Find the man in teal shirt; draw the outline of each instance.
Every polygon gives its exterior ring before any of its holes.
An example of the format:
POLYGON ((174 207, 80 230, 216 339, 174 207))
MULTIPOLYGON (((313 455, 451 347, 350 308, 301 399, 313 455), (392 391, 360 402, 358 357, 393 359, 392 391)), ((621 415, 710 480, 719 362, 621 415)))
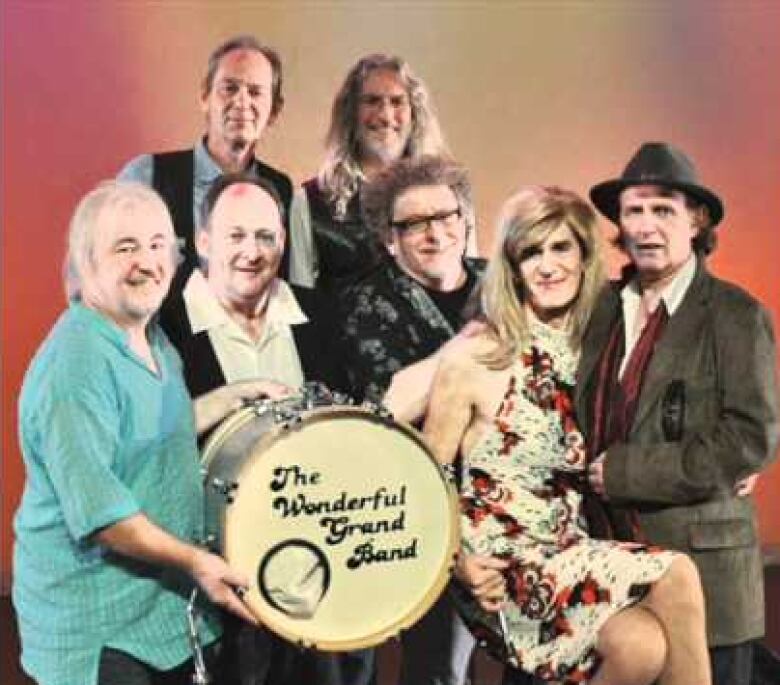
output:
MULTIPOLYGON (((99 186, 82 200, 71 222, 66 270, 69 305, 36 355, 26 375, 20 401, 20 440, 28 477, 15 523, 13 600, 19 617, 23 667, 41 684, 185 682, 190 652, 186 627, 186 605, 195 580, 211 601, 250 621, 254 620, 234 590, 248 583, 219 557, 198 546, 203 534, 203 501, 195 429, 206 430, 250 396, 283 393, 281 386, 264 382, 225 386, 192 406, 182 379, 180 360, 153 318, 169 286, 176 265, 174 233, 166 206, 154 192, 136 184, 111 183, 99 186)), ((219 634, 219 625, 208 615, 201 632, 203 644, 213 643, 219 634)))

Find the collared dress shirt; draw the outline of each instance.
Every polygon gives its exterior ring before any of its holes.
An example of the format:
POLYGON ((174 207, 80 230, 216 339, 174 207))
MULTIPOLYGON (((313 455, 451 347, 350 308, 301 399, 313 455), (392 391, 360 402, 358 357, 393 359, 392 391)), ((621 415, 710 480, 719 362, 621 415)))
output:
MULTIPOLYGON (((642 297, 637 278, 633 278, 620 293, 622 304, 624 327, 624 353, 619 372, 621 377, 633 350, 641 334, 641 329, 637 331, 637 319, 640 315, 641 299, 642 297)), ((670 283, 662 290, 661 296, 670 317, 677 311, 696 273, 696 257, 692 254, 670 283)))

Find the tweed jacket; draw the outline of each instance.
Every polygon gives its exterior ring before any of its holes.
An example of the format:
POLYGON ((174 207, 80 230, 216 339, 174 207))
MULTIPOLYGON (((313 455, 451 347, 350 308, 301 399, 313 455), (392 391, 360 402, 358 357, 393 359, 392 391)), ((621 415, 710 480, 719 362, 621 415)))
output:
MULTIPOLYGON (((734 644, 764 635, 763 575, 753 498, 733 496, 735 482, 764 468, 775 455, 778 437, 778 403, 775 341, 768 313, 757 301, 738 287, 711 276, 700 260, 693 281, 657 343, 645 376, 628 441, 608 447, 605 463, 605 489, 611 506, 637 510, 641 532, 650 542, 689 554, 698 566, 706 598, 708 641, 711 646, 734 644)), ((619 289, 610 285, 600 297, 584 339, 575 397, 579 422, 588 439, 592 429, 598 360, 614 326, 623 326, 619 289)))

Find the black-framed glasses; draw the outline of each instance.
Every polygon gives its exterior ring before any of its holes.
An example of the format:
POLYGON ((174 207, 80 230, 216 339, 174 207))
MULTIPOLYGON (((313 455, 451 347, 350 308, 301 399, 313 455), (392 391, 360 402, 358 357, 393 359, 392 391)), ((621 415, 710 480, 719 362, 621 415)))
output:
POLYGON ((435 227, 448 229, 454 227, 459 219, 462 217, 462 210, 459 206, 453 209, 440 211, 429 215, 421 216, 415 216, 404 219, 395 220, 391 222, 391 226, 400 232, 406 234, 419 234, 431 227, 435 227))

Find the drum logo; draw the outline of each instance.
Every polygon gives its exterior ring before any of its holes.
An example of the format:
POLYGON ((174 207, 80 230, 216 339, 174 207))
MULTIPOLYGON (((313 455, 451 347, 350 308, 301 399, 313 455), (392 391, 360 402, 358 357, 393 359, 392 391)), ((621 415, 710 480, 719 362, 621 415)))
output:
POLYGON ((418 554, 418 537, 408 538, 400 545, 382 546, 381 539, 388 536, 394 537, 406 530, 407 502, 407 484, 399 484, 393 488, 381 485, 363 494, 352 494, 343 489, 335 496, 318 497, 312 494, 326 486, 326 477, 319 471, 306 472, 300 465, 275 467, 269 489, 276 495, 272 503, 273 510, 283 519, 293 519, 301 517, 319 517, 319 525, 324 531, 324 543, 329 546, 337 546, 349 541, 360 540, 344 563, 348 569, 355 570, 364 565, 393 562, 416 558, 418 554))

